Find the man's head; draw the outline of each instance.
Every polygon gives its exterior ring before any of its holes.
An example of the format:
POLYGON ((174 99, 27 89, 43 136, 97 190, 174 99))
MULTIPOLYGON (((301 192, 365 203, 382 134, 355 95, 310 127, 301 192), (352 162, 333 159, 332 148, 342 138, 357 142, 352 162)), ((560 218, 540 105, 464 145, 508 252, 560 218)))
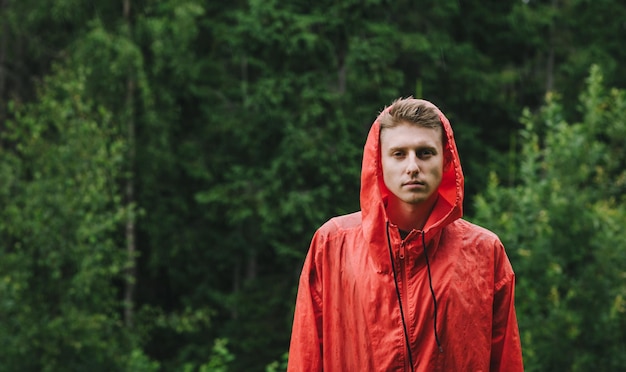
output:
POLYGON ((408 204, 415 205, 422 204, 427 201, 433 202, 436 197, 438 188, 442 178, 444 167, 445 134, 438 111, 434 105, 427 101, 408 98, 397 100, 379 116, 381 157, 384 182, 389 191, 401 201, 408 204))
POLYGON ((392 128, 402 124, 407 123, 422 127, 431 128, 437 128, 441 131, 442 137, 442 146, 445 141, 442 125, 437 108, 430 102, 423 100, 410 97, 409 98, 399 99, 396 100, 380 114, 378 119, 382 132, 386 129, 392 128))

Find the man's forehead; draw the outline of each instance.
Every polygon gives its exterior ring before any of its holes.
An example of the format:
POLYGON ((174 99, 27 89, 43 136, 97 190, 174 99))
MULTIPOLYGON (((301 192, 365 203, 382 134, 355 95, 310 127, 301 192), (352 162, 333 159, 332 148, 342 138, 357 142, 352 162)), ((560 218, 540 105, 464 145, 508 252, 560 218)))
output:
POLYGON ((412 123, 403 123, 394 127, 381 129, 380 136, 381 145, 388 147, 414 146, 419 144, 442 145, 442 135, 443 129, 440 127, 427 127, 412 123))
POLYGON ((388 128, 382 127, 380 129, 380 136, 382 137, 383 134, 390 131, 397 131, 406 130, 412 128, 421 128, 429 130, 435 131, 439 134, 443 134, 443 126, 441 125, 435 126, 431 126, 423 125, 406 121, 403 121, 392 127, 386 127, 388 128))

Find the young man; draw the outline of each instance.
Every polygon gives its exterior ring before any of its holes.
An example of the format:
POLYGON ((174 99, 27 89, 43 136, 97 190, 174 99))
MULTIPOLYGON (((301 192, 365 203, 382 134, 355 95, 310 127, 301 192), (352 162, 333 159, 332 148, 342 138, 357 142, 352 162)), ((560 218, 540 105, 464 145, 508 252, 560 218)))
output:
POLYGON ((289 356, 288 371, 523 371, 520 341, 514 306, 514 274, 501 242, 495 234, 461 219, 464 188, 464 179, 451 127, 446 117, 431 102, 410 98, 396 101, 382 112, 372 126, 365 145, 361 179, 361 211, 329 220, 314 235, 300 278, 289 356))

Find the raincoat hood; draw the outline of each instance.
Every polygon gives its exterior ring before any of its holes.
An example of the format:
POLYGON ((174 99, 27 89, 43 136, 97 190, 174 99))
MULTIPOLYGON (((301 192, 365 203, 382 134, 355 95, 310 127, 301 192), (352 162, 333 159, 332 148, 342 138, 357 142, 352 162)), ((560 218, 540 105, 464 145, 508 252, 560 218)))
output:
MULTIPOLYGON (((385 207, 391 194, 384 182, 381 163, 380 136, 380 115, 372 125, 365 143, 361 176, 360 202, 364 237, 369 243, 372 256, 379 269, 386 272, 390 270, 389 254, 387 250, 386 231, 386 226, 389 221, 385 207)), ((433 104, 427 101, 423 101, 437 111, 446 139, 444 146, 444 159, 447 159, 439 188, 437 201, 422 231, 426 241, 430 241, 443 227, 462 217, 462 209, 464 193, 464 179, 459 157, 451 125, 443 113, 433 104)))

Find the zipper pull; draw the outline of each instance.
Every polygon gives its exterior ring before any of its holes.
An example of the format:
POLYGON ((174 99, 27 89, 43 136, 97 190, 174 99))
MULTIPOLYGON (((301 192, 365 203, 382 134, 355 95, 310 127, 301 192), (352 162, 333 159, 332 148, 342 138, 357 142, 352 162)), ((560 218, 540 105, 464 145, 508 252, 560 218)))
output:
POLYGON ((404 260, 405 256, 405 247, 404 243, 405 242, 401 243, 399 253, 399 258, 400 260, 404 260))

